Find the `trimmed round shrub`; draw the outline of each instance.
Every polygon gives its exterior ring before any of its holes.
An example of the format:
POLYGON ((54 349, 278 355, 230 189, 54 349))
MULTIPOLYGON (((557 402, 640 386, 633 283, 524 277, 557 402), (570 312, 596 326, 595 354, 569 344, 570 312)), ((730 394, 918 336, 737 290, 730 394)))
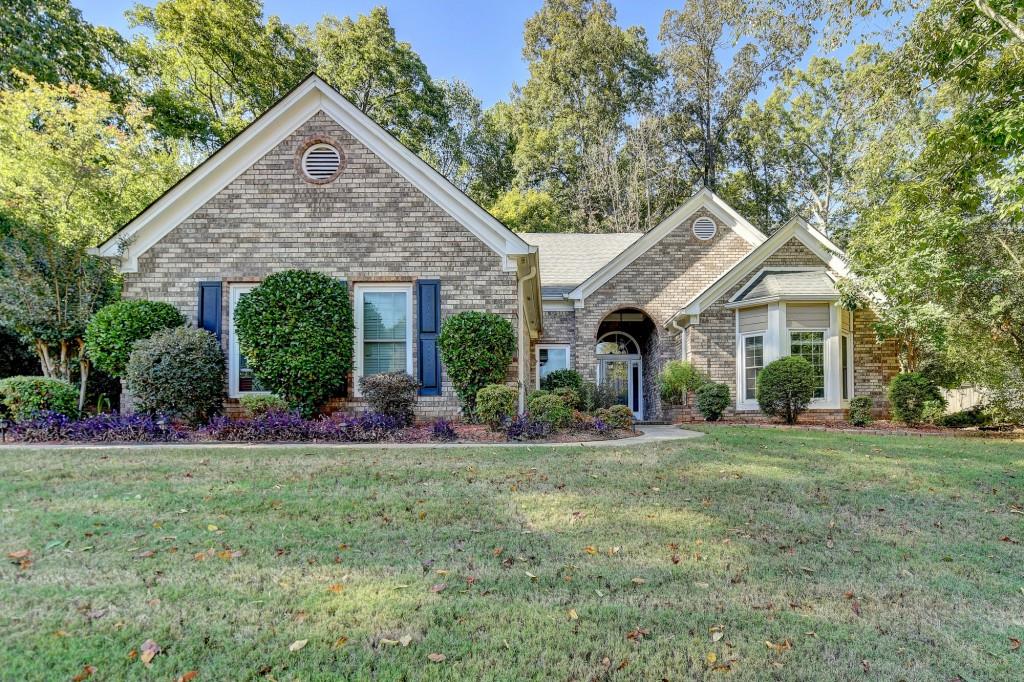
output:
POLYGON ((136 411, 154 414, 166 414, 180 418, 193 425, 203 424, 222 409, 226 377, 224 352, 214 335, 202 329, 179 327, 158 331, 149 338, 136 342, 125 369, 125 380, 134 398, 136 411))
POLYGON ((412 423, 414 419, 413 407, 415 403, 419 384, 412 376, 404 372, 393 372, 372 375, 361 377, 359 384, 362 395, 370 407, 371 411, 393 417, 403 427, 412 423))
POLYGON ((612 428, 621 429, 632 429, 634 421, 634 416, 632 410, 626 405, 617 404, 606 408, 602 408, 597 411, 595 417, 612 428))
POLYGON ((869 396, 856 396, 850 400, 849 415, 849 420, 852 425, 860 427, 868 425, 874 420, 871 411, 873 407, 873 399, 869 396))
POLYGON ((476 396, 478 391, 489 384, 500 383, 505 380, 510 363, 516 350, 515 333, 511 322, 496 313, 469 311, 453 315, 444 320, 438 339, 438 346, 445 369, 454 386, 465 414, 470 418, 476 418, 476 396))
POLYGON ((347 284, 324 274, 300 270, 287 270, 270 276, 238 301, 234 322, 240 348, 260 384, 285 399, 289 406, 310 417, 344 387, 352 367, 354 325, 347 284))
POLYGON ((932 380, 917 372, 897 374, 890 382, 888 394, 892 416, 898 421, 910 425, 919 424, 922 420, 926 402, 933 401, 940 403, 945 409, 946 403, 939 389, 932 380))
POLYGON ((708 381, 707 377, 703 373, 696 369, 691 362, 680 360, 673 360, 666 363, 658 377, 658 383, 661 399, 666 403, 672 405, 685 405, 690 391, 695 391, 708 381))
POLYGON ((37 376, 15 376, 0 380, 0 402, 15 422, 27 421, 40 412, 50 412, 74 418, 78 415, 78 407, 79 391, 75 386, 62 380, 37 376))
POLYGON ((528 399, 527 408, 527 413, 531 419, 546 423, 553 429, 557 430, 568 426, 572 419, 572 409, 561 397, 551 393, 541 392, 536 392, 528 399))
POLYGON ((505 421, 516 416, 518 409, 518 391, 513 387, 503 384, 491 384, 482 388, 477 392, 476 401, 477 416, 483 422, 494 429, 500 428, 505 421))
POLYGON ((696 390, 696 402, 697 408, 706 421, 716 421, 720 419, 730 404, 730 394, 729 387, 725 384, 708 382, 696 390))
POLYGON ((540 382, 540 388, 546 390, 554 392, 557 388, 569 388, 578 392, 582 389, 583 381, 582 375, 574 369, 560 369, 551 371, 540 382))
POLYGON ((793 355, 781 358, 767 364, 758 374, 756 388, 756 397, 761 411, 766 415, 781 418, 788 424, 795 424, 800 413, 805 410, 813 398, 816 386, 816 378, 811 364, 802 357, 793 355))
POLYGON ((275 412, 286 412, 288 408, 286 402, 278 396, 271 394, 263 395, 262 394, 242 396, 239 401, 241 406, 246 410, 250 417, 254 418, 275 412))
POLYGON ((86 350, 95 367, 112 376, 122 377, 134 343, 147 338, 157 331, 164 329, 185 326, 186 320, 177 308, 169 303, 145 300, 124 300, 106 306, 98 310, 89 321, 85 333, 86 350))

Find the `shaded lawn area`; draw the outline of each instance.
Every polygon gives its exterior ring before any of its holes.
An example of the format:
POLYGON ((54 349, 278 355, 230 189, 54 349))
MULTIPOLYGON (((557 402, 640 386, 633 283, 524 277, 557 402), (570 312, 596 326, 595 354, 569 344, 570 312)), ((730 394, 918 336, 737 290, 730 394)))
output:
POLYGON ((456 679, 751 679, 1006 680, 1022 678, 1024 649, 1012 649, 1024 631, 1024 483, 1024 444, 972 439, 887 437, 733 428, 714 428, 702 439, 625 448, 493 448, 418 450, 291 448, 0 449, 0 550, 0 678, 67 679, 94 665, 94 679, 172 679, 196 669, 197 680, 456 679), (147 638, 163 647, 147 672, 137 656, 147 638), (7 552, 31 549, 31 564, 23 569, 7 552))

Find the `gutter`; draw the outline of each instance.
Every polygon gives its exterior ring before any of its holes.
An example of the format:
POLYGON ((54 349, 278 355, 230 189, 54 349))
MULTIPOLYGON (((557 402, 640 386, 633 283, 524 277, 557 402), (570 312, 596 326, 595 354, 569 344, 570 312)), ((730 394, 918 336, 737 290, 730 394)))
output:
POLYGON ((538 275, 538 266, 535 258, 530 266, 528 274, 519 278, 518 283, 519 321, 518 360, 519 388, 519 414, 525 412, 528 375, 529 336, 527 327, 525 297, 525 284, 538 275))

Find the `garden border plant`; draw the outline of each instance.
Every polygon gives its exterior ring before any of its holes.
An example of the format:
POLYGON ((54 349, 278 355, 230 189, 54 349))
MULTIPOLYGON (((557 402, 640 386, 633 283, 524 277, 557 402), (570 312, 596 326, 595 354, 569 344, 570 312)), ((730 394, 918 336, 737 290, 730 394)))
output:
POLYGON ((504 381, 516 349, 515 333, 511 322, 496 313, 473 311, 466 311, 452 315, 443 321, 438 338, 438 346, 445 369, 454 386, 465 416, 470 419, 476 419, 476 394, 482 387, 504 381))
POLYGON ((139 299, 118 301, 103 307, 92 316, 85 330, 85 344, 90 359, 97 369, 115 377, 122 377, 134 344, 151 336, 156 332, 164 329, 185 326, 186 319, 176 307, 166 302, 139 299))

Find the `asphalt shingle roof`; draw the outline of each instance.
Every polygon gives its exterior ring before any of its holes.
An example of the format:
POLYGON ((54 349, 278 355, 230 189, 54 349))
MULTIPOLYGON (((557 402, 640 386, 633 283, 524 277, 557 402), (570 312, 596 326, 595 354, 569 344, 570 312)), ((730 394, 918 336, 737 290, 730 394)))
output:
POLYGON ((556 298, 568 293, 643 235, 639 232, 603 234, 565 233, 518 233, 526 243, 538 246, 542 294, 546 298, 556 298))
POLYGON ((831 277, 823 271, 802 271, 788 272, 770 271, 761 274, 757 279, 750 283, 740 295, 736 298, 736 302, 783 296, 820 296, 824 298, 829 298, 837 296, 838 292, 831 277))

